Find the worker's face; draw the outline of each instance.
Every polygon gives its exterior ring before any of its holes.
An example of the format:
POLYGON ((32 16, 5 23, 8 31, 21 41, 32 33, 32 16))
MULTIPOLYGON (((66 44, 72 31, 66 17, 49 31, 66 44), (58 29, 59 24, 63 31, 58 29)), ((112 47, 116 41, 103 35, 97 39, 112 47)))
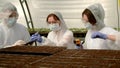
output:
POLYGON ((82 18, 82 20, 84 24, 85 28, 90 29, 92 28, 92 26, 89 22, 87 15, 84 14, 82 18))
POLYGON ((11 27, 15 24, 17 20, 17 16, 16 12, 13 11, 9 16, 9 17, 4 20, 5 21, 5 25, 9 27, 11 27))
POLYGON ((50 30, 55 31, 55 32, 60 30, 61 29, 60 25, 60 21, 53 19, 55 18, 51 16, 51 17, 48 18, 48 21, 50 30))
POLYGON ((52 16, 48 18, 48 24, 54 24, 58 23, 60 26, 60 21, 56 20, 55 20, 53 16, 52 16))
POLYGON ((82 18, 82 20, 84 24, 89 22, 88 19, 87 15, 84 14, 82 18))

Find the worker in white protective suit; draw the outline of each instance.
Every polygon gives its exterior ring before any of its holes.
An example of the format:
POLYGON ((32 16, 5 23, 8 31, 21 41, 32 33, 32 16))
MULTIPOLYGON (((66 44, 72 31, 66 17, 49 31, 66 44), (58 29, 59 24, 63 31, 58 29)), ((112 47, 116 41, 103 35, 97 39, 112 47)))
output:
POLYGON ((69 49, 75 49, 75 47, 73 33, 69 30, 68 29, 65 23, 61 14, 62 13, 56 12, 49 14, 46 21, 47 21, 47 25, 48 24, 51 31, 52 32, 49 32, 47 37, 48 38, 42 37, 37 33, 31 36, 31 40, 33 40, 37 39, 37 41, 43 45, 55 46, 62 47, 67 47, 69 49))
POLYGON ((109 27, 105 26, 104 21, 105 13, 103 8, 101 4, 97 3, 95 4, 94 4, 88 7, 83 11, 82 15, 82 19, 85 25, 85 26, 88 30, 88 31, 85 38, 85 43, 83 47, 85 48, 83 49, 106 49, 119 50, 120 48, 116 45, 114 41, 108 40, 99 39, 99 38, 94 39, 90 36, 95 32, 98 31, 105 34, 113 34, 117 32, 117 31, 109 27))
POLYGON ((13 46, 21 44, 25 44, 26 41, 27 43, 30 39, 30 35, 26 28, 27 27, 25 27, 22 25, 18 23, 17 24, 18 15, 19 17, 16 7, 11 3, 5 3, 7 4, 3 5, 0 13, 0 17, 2 21, 0 24, 0 48, 10 47, 13 46))

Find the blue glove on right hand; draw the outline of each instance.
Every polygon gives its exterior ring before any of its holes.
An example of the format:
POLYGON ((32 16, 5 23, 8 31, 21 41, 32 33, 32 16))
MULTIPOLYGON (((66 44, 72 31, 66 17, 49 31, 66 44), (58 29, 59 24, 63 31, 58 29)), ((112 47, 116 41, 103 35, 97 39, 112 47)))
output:
POLYGON ((42 39, 39 33, 37 32, 30 37, 30 41, 36 41, 40 43, 42 42, 42 39))
POLYGON ((94 32, 91 37, 94 39, 95 38, 107 39, 107 35, 99 32, 94 32))

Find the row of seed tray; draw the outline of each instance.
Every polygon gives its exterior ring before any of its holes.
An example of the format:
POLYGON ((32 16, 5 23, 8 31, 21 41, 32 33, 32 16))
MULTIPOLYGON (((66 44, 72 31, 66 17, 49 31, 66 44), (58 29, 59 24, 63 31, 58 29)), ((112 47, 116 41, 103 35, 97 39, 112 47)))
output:
POLYGON ((62 51, 51 56, 45 58, 29 65, 28 66, 32 68, 47 67, 54 68, 58 67, 56 68, 64 68, 62 67, 67 68, 120 68, 120 51, 118 50, 71 50, 67 49, 63 51, 62 51))
POLYGON ((63 47, 57 47, 53 46, 55 47, 51 46, 16 46, 12 47, 0 49, 0 53, 3 53, 1 52, 5 53, 9 52, 10 53, 14 52, 13 53, 17 52, 22 53, 37 53, 35 54, 40 53, 46 53, 53 54, 63 50, 67 48, 63 47))
POLYGON ((3 67, 7 68, 5 67, 12 68, 16 67, 15 68, 17 67, 18 68, 23 68, 28 65, 32 63, 38 62, 37 61, 49 56, 59 52, 67 48, 62 47, 58 47, 44 46, 13 46, 15 47, 3 48, 5 49, 0 49, 0 67, 5 68, 3 67), (22 66, 24 67, 21 67, 22 66))

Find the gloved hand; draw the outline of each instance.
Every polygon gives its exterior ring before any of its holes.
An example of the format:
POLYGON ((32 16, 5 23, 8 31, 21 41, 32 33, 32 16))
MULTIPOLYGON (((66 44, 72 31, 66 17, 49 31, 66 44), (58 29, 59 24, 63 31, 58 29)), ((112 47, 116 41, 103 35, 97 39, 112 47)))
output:
POLYGON ((42 39, 39 33, 37 32, 30 37, 30 41, 36 41, 40 43, 42 42, 42 39))
POLYGON ((107 35, 100 32, 94 32, 91 37, 94 39, 95 38, 107 39, 107 35))

